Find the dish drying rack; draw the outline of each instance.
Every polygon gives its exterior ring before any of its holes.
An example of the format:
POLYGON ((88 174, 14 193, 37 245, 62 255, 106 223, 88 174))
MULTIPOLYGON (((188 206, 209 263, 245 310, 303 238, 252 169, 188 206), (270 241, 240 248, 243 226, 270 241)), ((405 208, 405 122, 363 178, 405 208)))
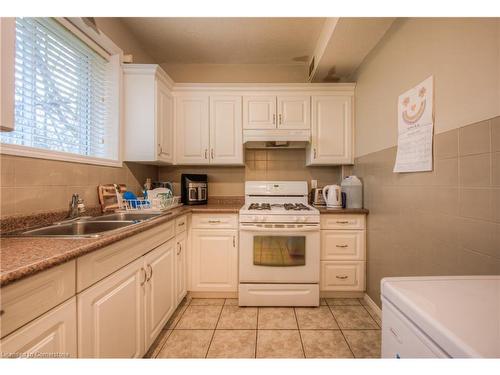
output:
POLYGON ((132 211, 137 212, 137 211, 146 213, 147 212, 158 212, 167 210, 181 205, 180 201, 182 197, 178 196, 175 196, 167 198, 163 197, 147 199, 142 198, 132 199, 124 199, 121 194, 117 192, 116 194, 118 206, 118 211, 132 211))

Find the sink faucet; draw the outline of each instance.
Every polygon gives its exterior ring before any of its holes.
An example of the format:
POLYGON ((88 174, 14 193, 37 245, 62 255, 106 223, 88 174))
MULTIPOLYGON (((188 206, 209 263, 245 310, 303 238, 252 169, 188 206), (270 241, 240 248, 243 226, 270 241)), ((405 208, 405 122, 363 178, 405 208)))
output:
POLYGON ((78 194, 74 193, 71 200, 70 205, 70 209, 68 215, 68 219, 73 219, 79 217, 80 213, 85 212, 85 207, 83 201, 83 199, 79 198, 78 194))

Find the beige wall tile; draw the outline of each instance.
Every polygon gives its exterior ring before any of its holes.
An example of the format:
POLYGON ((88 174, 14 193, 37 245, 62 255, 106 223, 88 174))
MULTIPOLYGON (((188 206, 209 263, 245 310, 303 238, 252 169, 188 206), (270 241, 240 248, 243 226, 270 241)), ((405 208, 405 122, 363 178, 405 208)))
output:
POLYGON ((495 152, 499 152, 500 150, 500 116, 497 117, 491 120, 492 140, 492 151, 495 152))
POLYGON ((11 186, 15 186, 15 174, 14 176, 15 169, 14 164, 15 166, 14 158, 6 155, 0 155, 0 168, 1 172, 0 177, 0 186, 5 187, 11 186))
POLYGON ((261 160, 259 161, 265 160, 263 161, 267 160, 267 151, 265 150, 255 150, 254 154, 255 160, 261 160))
MULTIPOLYGON (((459 169, 458 168, 459 162, 457 158, 452 158, 448 159, 435 160, 434 166, 434 170, 432 176, 429 175, 433 185, 446 186, 457 186, 458 184, 459 169)), ((428 175, 428 173, 424 172, 421 173, 417 172, 416 174, 428 175)))
POLYGON ((491 189, 481 188, 472 188, 468 189, 463 187, 460 192, 460 215, 464 217, 480 219, 485 220, 492 220, 491 189))
POLYGON ((495 222, 500 223, 500 189, 492 189, 491 193, 492 195, 492 201, 493 219, 495 222))
POLYGON ((459 152, 460 156, 467 155, 485 153, 490 152, 490 121, 486 120, 481 122, 463 127, 459 129, 459 152))
POLYGON ((458 156, 458 129, 453 130, 435 135, 434 140, 434 155, 436 159, 450 158, 458 156))
POLYGON ((0 216, 6 216, 15 214, 15 188, 9 187, 0 187, 0 216))
POLYGON ((500 152, 495 152, 491 154, 491 179, 492 185, 496 186, 500 186, 500 152))
POLYGON ((486 221, 466 218, 460 218, 459 223, 459 231, 458 231, 460 242, 460 247, 463 248, 500 258, 500 243, 498 242, 500 238, 496 234, 500 232, 500 224, 486 221))
POLYGON ((490 153, 482 154, 461 157, 459 161, 460 171, 460 182, 461 186, 490 186, 491 182, 491 170, 490 153))

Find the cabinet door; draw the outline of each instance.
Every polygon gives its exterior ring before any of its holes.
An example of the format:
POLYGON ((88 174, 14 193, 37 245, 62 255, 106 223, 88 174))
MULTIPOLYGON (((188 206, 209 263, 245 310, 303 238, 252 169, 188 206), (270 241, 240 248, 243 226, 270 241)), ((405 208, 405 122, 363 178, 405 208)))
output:
POLYGON ((173 138, 174 134, 173 129, 173 98, 163 83, 157 80, 156 83, 157 87, 156 100, 156 128, 158 140, 157 141, 157 155, 160 160, 169 163, 173 163, 174 156, 173 147, 173 138))
POLYGON ((202 230, 194 229, 192 232, 192 250, 191 275, 192 279, 191 286, 193 291, 223 291, 232 292, 237 291, 238 279, 238 246, 238 232, 235 230, 202 230))
POLYGON ((176 297, 176 306, 180 303, 186 294, 187 292, 187 236, 186 232, 182 232, 182 233, 176 236, 176 252, 175 271, 176 279, 175 283, 176 297))
POLYGON ((142 257, 84 291, 77 296, 78 312, 78 352, 80 358, 128 358, 141 357, 144 353, 144 285, 146 276, 143 266, 143 259, 142 257))
POLYGON ((175 273, 175 240, 172 239, 153 250, 144 257, 144 266, 147 274, 145 306, 145 322, 146 326, 145 335, 145 348, 148 349, 162 329, 174 311, 175 307, 175 281, 174 277, 175 273))
POLYGON ((176 97, 176 129, 177 151, 176 160, 178 164, 195 164, 200 165, 209 163, 209 103, 208 96, 203 96, 199 97, 176 97))
POLYGON ((276 129, 276 96, 243 96, 243 129, 276 129))
POLYGON ((243 164, 242 122, 242 101, 240 96, 212 96, 210 99, 210 164, 243 164))
POLYGON ((278 110, 278 128, 285 129, 310 129, 310 96, 282 96, 277 98, 278 110))
POLYGON ((7 336, 0 341, 1 356, 5 358, 15 354, 20 355, 31 356, 34 358, 58 358, 54 356, 60 354, 64 358, 77 358, 77 338, 76 315, 76 298, 74 297, 61 305, 49 311, 30 323, 7 336))
POLYGON ((310 165, 347 164, 352 164, 353 160, 352 103, 352 97, 348 96, 312 96, 312 143, 309 150, 308 163, 310 165))

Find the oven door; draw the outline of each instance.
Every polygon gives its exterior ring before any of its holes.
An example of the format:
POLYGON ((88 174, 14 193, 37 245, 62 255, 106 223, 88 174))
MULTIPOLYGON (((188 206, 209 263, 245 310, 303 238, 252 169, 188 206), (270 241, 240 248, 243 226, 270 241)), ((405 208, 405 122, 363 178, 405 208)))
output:
POLYGON ((265 283, 319 283, 320 257, 320 233, 318 224, 254 224, 240 223, 239 277, 240 282, 265 283))

